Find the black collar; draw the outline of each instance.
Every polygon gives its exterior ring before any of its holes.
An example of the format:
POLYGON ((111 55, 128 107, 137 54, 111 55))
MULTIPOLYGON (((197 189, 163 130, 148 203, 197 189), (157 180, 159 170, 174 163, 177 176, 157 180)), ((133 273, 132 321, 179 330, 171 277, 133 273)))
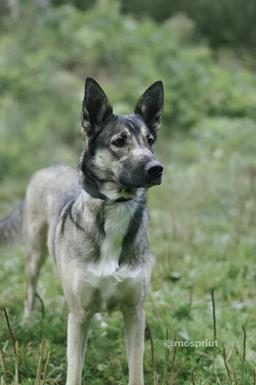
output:
MULTIPOLYGON (((101 193, 98 189, 96 185, 84 179, 82 185, 84 190, 90 195, 94 198, 99 199, 106 201, 110 200, 107 196, 101 193)), ((125 202, 133 200, 133 198, 127 198, 121 197, 111 201, 114 202, 125 202)))

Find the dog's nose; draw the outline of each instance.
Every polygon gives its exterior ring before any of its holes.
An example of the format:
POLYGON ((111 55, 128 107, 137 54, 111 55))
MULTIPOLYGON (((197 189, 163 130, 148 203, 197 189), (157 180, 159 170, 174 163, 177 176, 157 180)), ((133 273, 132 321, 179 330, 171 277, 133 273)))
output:
POLYGON ((162 176, 163 168, 163 167, 160 162, 156 161, 157 160, 152 160, 146 165, 145 169, 147 177, 150 181, 161 177, 162 176))

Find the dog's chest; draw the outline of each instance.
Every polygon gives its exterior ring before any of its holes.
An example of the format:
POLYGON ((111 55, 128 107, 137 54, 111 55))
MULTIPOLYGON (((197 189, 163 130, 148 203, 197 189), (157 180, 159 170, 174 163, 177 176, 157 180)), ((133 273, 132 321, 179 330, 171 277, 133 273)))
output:
POLYGON ((123 247, 125 237, 128 231, 132 218, 134 214, 135 208, 136 203, 130 202, 125 203, 121 203, 112 205, 106 205, 104 212, 104 226, 105 236, 101 247, 99 260, 95 267, 97 274, 101 276, 110 275, 115 272, 118 268, 118 264, 120 255, 123 247))
POLYGON ((101 311, 115 306, 117 302, 121 301, 123 297, 127 296, 130 291, 136 286, 136 282, 138 278, 138 271, 127 267, 121 268, 119 266, 119 259, 122 249, 125 237, 128 231, 133 216, 136 209, 136 203, 131 202, 129 203, 125 203, 106 206, 104 214, 104 226, 105 236, 101 246, 100 257, 98 261, 89 264, 87 270, 89 274, 89 284, 95 288, 95 293, 97 293, 97 300, 100 304, 101 311))

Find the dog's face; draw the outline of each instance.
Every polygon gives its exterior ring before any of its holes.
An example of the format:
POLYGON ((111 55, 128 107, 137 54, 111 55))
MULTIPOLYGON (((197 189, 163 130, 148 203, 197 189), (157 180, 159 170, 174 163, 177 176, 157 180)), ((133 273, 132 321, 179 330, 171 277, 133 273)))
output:
POLYGON ((88 78, 85 85, 85 92, 82 110, 82 128, 85 138, 85 150, 81 159, 81 170, 85 178, 87 178, 96 185, 98 190, 110 199, 115 199, 135 195, 138 188, 147 188, 161 183, 163 167, 159 161, 157 161, 153 153, 155 143, 163 106, 163 84, 159 81, 150 86, 143 94, 136 105, 134 113, 127 115, 114 115, 110 104, 105 93, 97 83, 92 79, 88 78))

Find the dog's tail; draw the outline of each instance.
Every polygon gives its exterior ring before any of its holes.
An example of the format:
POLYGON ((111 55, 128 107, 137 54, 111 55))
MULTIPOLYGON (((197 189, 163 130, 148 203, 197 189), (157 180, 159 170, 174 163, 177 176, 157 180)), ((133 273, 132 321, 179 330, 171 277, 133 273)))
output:
POLYGON ((0 245, 2 245, 12 243, 16 243, 21 240, 22 234, 23 220, 24 202, 21 202, 8 216, 0 220, 0 245))

